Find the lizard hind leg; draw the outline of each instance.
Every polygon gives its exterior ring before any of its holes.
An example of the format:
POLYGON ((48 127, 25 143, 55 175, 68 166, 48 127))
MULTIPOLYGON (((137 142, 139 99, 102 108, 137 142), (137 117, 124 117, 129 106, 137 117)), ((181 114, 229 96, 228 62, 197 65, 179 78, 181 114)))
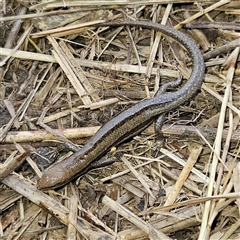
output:
POLYGON ((159 97, 162 93, 163 95, 167 90, 167 89, 179 86, 181 84, 182 80, 182 75, 180 75, 177 79, 177 80, 169 82, 168 82, 164 84, 159 88, 155 94, 154 98, 155 97, 159 97))
POLYGON ((157 141, 159 147, 165 146, 164 145, 165 141, 162 131, 162 127, 165 120, 165 114, 161 114, 157 119, 155 122, 154 128, 156 137, 156 141, 157 141))
MULTIPOLYGON (((158 143, 159 146, 163 146, 165 142, 165 140, 162 131, 162 127, 165 120, 165 115, 164 113, 160 115, 159 115, 156 121, 155 122, 155 128, 156 139, 158 143)), ((176 87, 180 85, 182 81, 182 75, 180 75, 177 79, 176 81, 173 81, 166 83, 159 88, 155 95, 155 97, 159 97, 160 95, 165 93, 166 92, 168 88, 172 87, 176 87)))

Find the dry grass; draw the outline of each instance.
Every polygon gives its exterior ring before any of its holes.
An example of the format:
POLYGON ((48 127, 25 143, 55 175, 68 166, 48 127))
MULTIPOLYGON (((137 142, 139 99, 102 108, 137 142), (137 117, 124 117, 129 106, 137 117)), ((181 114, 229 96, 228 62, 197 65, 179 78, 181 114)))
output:
POLYGON ((0 239, 184 239, 240 239, 239 217, 240 209, 239 120, 239 31, 239 15, 240 3, 236 1, 201 1, 197 5, 192 1, 66 1, 2 1, 1 33, 0 90, 1 109, 0 126, 1 151, 0 180, 0 239), (65 147, 70 144, 82 145, 106 122, 120 111, 143 99, 152 97, 158 86, 178 77, 180 71, 186 81, 191 71, 191 60, 184 50, 173 40, 153 31, 135 28, 93 28, 94 23, 123 19, 152 21, 172 26, 193 38, 203 52, 206 68, 204 84, 196 97, 180 108, 168 113, 163 129, 165 144, 161 148, 151 126, 132 140, 122 144, 114 151, 124 153, 120 162, 88 173, 58 190, 40 191, 35 186, 44 169, 54 161, 64 159, 73 153, 65 147), (190 26, 187 31, 185 23, 199 23, 201 26, 190 26))

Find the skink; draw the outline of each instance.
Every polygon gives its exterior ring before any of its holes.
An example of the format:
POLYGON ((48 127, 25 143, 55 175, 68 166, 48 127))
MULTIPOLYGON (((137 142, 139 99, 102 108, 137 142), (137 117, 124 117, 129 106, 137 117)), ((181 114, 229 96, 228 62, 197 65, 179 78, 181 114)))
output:
POLYGON ((192 59, 193 65, 192 71, 190 76, 186 83, 178 90, 174 92, 168 92, 162 91, 161 94, 157 94, 151 99, 140 102, 124 111, 119 114, 104 125, 99 130, 85 145, 83 148, 76 152, 68 158, 60 162, 54 164, 44 172, 38 183, 38 189, 44 189, 57 188, 62 186, 84 173, 113 146, 115 146, 143 131, 147 126, 155 120, 157 116, 162 115, 176 108, 193 97, 198 90, 200 89, 204 76, 205 67, 202 55, 195 43, 187 36, 181 32, 170 27, 156 23, 141 21, 124 21, 122 22, 108 22, 99 24, 95 26, 132 26, 145 28, 162 32, 164 34, 176 40, 183 45, 190 55, 192 59))

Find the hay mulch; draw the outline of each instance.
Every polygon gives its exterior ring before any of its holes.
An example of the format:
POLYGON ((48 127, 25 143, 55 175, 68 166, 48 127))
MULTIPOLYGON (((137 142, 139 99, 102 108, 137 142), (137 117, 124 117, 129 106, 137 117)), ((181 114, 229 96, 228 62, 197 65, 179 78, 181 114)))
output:
POLYGON ((0 87, 1 112, 0 117, 0 181, 0 239, 188 239, 240 239, 240 212, 239 115, 239 91, 240 87, 239 68, 239 21, 240 5, 239 1, 116 1, 6 1, 0 1, 1 10, 0 87), (175 80, 181 72, 184 83, 191 73, 191 59, 181 46, 171 39, 151 30, 128 27, 92 27, 93 23, 125 19, 159 22, 176 28, 193 38, 203 53, 206 66, 205 78, 201 89, 192 100, 179 108, 167 113, 163 129, 165 140, 161 147, 152 125, 130 140, 111 150, 113 154, 122 153, 121 161, 105 167, 88 172, 80 179, 75 180, 60 189, 43 191, 37 189, 36 184, 43 171, 55 161, 65 159, 73 153, 66 147, 71 144, 79 148, 105 123, 114 116, 135 103, 147 98, 151 98, 158 87, 167 82, 175 80))

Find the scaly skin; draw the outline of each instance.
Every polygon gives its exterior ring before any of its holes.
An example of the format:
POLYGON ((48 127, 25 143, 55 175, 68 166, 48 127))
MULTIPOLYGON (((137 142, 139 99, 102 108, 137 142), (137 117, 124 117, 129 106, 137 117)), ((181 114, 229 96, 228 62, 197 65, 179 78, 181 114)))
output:
POLYGON ((86 172, 90 165, 99 159, 113 146, 117 145, 131 137, 136 135, 152 123, 157 116, 164 114, 178 107, 187 101, 191 99, 200 88, 203 80, 205 67, 202 55, 195 43, 187 36, 181 32, 167 26, 156 23, 141 21, 125 21, 123 22, 109 22, 99 24, 95 26, 132 26, 145 28, 159 31, 168 36, 176 40, 184 46, 192 58, 193 66, 191 75, 182 88, 174 92, 169 93, 157 94, 151 99, 140 102, 124 111, 112 119, 99 129, 99 130, 86 144, 82 149, 78 151, 68 158, 51 166, 44 173, 38 183, 38 189, 44 189, 57 188, 62 186, 86 172))

